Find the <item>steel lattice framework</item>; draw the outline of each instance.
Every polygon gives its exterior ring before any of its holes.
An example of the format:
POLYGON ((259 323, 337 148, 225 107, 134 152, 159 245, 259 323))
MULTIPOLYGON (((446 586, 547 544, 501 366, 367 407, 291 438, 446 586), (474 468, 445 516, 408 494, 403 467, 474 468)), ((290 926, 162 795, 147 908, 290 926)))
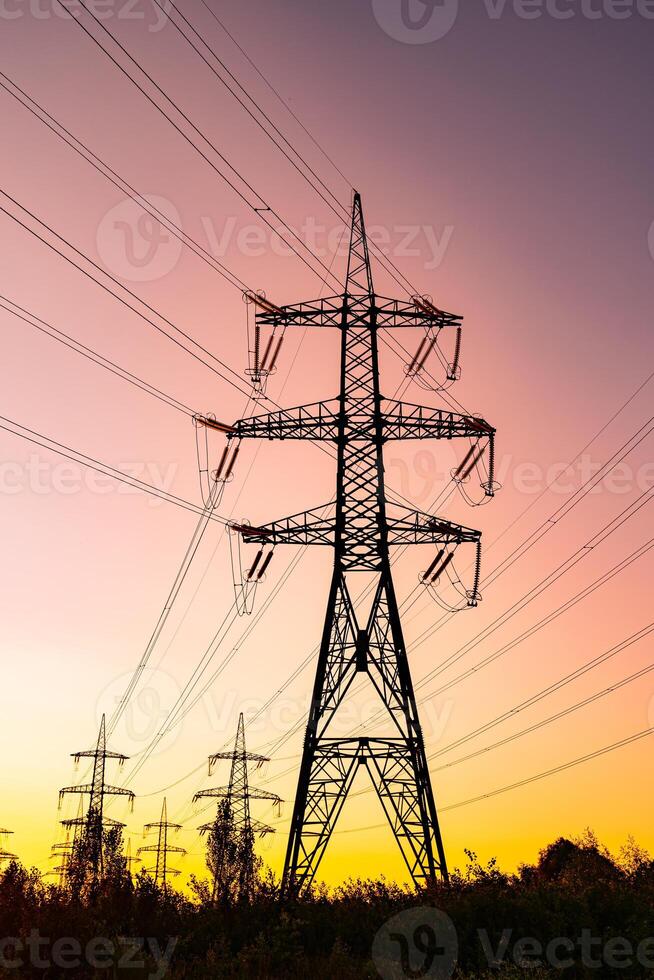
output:
POLYGON ((312 882, 360 764, 366 766, 414 883, 424 885, 448 873, 391 571, 389 546, 419 544, 447 546, 480 541, 479 532, 418 511, 394 507, 391 514, 385 495, 383 447, 390 440, 494 437, 494 429, 483 419, 383 398, 379 390, 378 331, 382 328, 422 328, 435 332, 460 325, 462 318, 415 300, 405 302, 378 296, 374 288, 360 196, 355 193, 345 290, 343 294, 281 308, 262 300, 256 322, 263 328, 330 327, 341 331, 340 395, 337 399, 241 420, 229 430, 229 439, 257 438, 327 440, 337 446, 337 487, 334 517, 323 519, 324 506, 260 527, 236 526, 245 542, 264 544, 329 545, 334 548, 335 560, 285 862, 284 889, 297 892, 312 882), (359 673, 368 674, 392 722, 392 737, 335 738, 328 733, 335 713, 359 673), (350 573, 371 572, 376 578, 373 602, 365 623, 358 620, 348 586, 350 573))
POLYGON ((168 855, 186 856, 187 851, 183 848, 169 843, 169 835, 171 830, 174 834, 182 829, 181 825, 168 821, 167 814, 167 801, 164 797, 160 821, 148 823, 144 827, 144 834, 155 831, 157 835, 157 844, 147 845, 138 849, 137 857, 140 859, 143 853, 156 854, 154 866, 145 870, 154 875, 155 884, 160 885, 164 891, 167 890, 168 877, 180 875, 180 871, 169 866, 168 855))
MULTIPOLYGON (((254 868, 251 860, 252 852, 249 845, 255 835, 262 836, 275 832, 274 828, 251 817, 250 800, 266 800, 279 807, 282 801, 278 795, 264 789, 251 786, 249 780, 248 763, 254 764, 256 768, 269 761, 268 757, 247 751, 245 738, 244 715, 240 712, 234 748, 231 752, 219 752, 209 757, 209 776, 218 761, 225 760, 231 761, 229 785, 199 791, 193 798, 193 802, 203 799, 216 799, 225 801, 226 807, 219 809, 214 822, 204 824, 198 828, 203 835, 213 831, 226 811, 237 841, 244 846, 245 864, 240 871, 239 894, 243 897, 249 897, 252 893, 254 878, 254 868)), ((220 873, 218 869, 214 883, 214 898, 216 893, 216 884, 220 873)))
POLYGON ((62 821, 63 826, 75 829, 76 840, 80 841, 84 859, 90 866, 94 880, 102 875, 104 868, 104 832, 107 827, 124 826, 121 823, 105 816, 104 809, 106 796, 125 797, 133 804, 134 793, 122 787, 113 786, 106 783, 106 760, 113 760, 121 767, 129 759, 125 755, 108 750, 106 744, 106 722, 103 714, 95 748, 72 754, 77 765, 82 758, 93 761, 92 782, 61 788, 59 795, 60 803, 65 795, 89 796, 89 805, 85 815, 62 821))

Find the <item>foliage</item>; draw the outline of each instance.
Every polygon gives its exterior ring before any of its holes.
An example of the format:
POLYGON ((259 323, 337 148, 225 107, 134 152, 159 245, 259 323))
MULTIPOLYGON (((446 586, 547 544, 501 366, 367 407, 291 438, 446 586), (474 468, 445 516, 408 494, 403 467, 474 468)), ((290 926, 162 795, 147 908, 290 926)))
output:
MULTIPOLYGON (((493 860, 484 865, 469 851, 465 868, 453 871, 450 887, 439 885, 417 896, 413 890, 385 880, 349 880, 331 892, 319 886, 299 900, 280 902, 278 881, 269 870, 257 872, 249 902, 238 895, 238 888, 225 888, 220 901, 213 901, 212 888, 205 882, 195 882, 190 898, 157 887, 148 874, 128 875, 118 846, 105 862, 105 876, 95 891, 75 894, 46 883, 36 870, 29 871, 13 861, 0 874, 0 938, 10 936, 25 941, 35 930, 51 944, 61 937, 76 937, 82 948, 99 935, 119 944, 129 937, 144 939, 143 969, 121 969, 116 951, 113 970, 94 971, 88 965, 47 973, 26 966, 11 971, 11 976, 166 976, 173 980, 255 980, 259 978, 364 980, 378 976, 371 952, 376 932, 395 914, 419 906, 433 906, 445 912, 456 926, 459 954, 455 978, 592 977, 643 977, 652 971, 640 963, 613 965, 610 956, 597 966, 586 966, 580 940, 585 933, 594 938, 599 956, 617 940, 629 941, 633 950, 654 934, 654 861, 631 839, 614 857, 589 833, 579 840, 558 839, 544 849, 535 864, 521 866, 516 874, 505 874, 493 860), (557 968, 523 959, 518 941, 527 937, 545 949, 552 940, 566 939, 574 944, 570 963, 557 968), (169 970, 155 954, 174 940, 169 970), (495 967, 484 950, 503 953, 495 967)), ((654 942, 646 949, 654 957, 654 942)))

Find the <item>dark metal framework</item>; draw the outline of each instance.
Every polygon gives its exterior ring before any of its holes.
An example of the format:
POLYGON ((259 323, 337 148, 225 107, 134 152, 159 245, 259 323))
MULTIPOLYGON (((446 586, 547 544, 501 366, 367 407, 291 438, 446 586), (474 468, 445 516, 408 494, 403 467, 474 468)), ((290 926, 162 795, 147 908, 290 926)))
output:
POLYGON ((324 520, 324 506, 260 527, 238 526, 244 541, 263 544, 330 545, 335 549, 335 561, 293 813, 284 872, 285 891, 297 892, 312 882, 360 764, 366 766, 414 883, 420 886, 448 873, 391 572, 389 546, 419 544, 449 546, 480 541, 480 532, 419 512, 389 506, 385 496, 383 446, 389 440, 466 437, 476 440, 495 437, 493 428, 483 419, 382 398, 379 385, 378 332, 381 328, 421 328, 433 331, 460 326, 461 318, 417 299, 405 302, 377 296, 374 289, 360 196, 355 193, 346 283, 343 295, 281 307, 264 304, 256 323, 270 327, 332 327, 341 331, 340 395, 337 399, 241 420, 229 430, 229 439, 255 438, 328 440, 336 444, 338 465, 335 513, 324 520), (329 725, 359 672, 369 676, 392 721, 392 737, 330 738, 329 725), (374 598, 366 622, 358 621, 348 586, 348 576, 361 571, 377 577, 374 598))
MULTIPOLYGON (((223 760, 231 761, 229 785, 199 791, 193 798, 193 802, 203 799, 216 799, 225 801, 225 808, 219 807, 215 820, 198 827, 201 834, 210 833, 221 819, 226 810, 237 841, 244 846, 245 865, 240 871, 239 893, 243 897, 251 895, 254 881, 254 869, 251 849, 248 845, 256 834, 261 837, 276 832, 274 828, 251 817, 250 803, 252 799, 269 801, 278 807, 282 801, 278 795, 264 789, 251 786, 249 780, 248 764, 252 762, 257 768, 270 761, 268 757, 247 751, 245 738, 244 717, 241 711, 233 750, 229 752, 219 752, 209 757, 209 775, 211 775, 217 762, 223 760)), ((216 890, 216 882, 220 874, 218 868, 214 885, 214 898, 216 890)))
POLYGON ((154 875, 155 884, 159 885, 163 890, 167 890, 167 881, 169 877, 179 875, 180 871, 170 867, 168 859, 170 854, 182 857, 187 853, 186 849, 169 843, 169 832, 177 833, 182 829, 182 825, 167 821, 167 801, 164 797, 160 821, 148 823, 144 827, 144 834, 157 832, 157 843, 144 846, 138 849, 137 857, 140 859, 143 853, 156 854, 154 866, 144 869, 149 873, 154 875))
POLYGON ((65 795, 74 794, 83 797, 89 795, 89 805, 85 815, 62 821, 62 825, 67 828, 75 828, 76 840, 79 840, 84 859, 89 864, 94 880, 102 875, 104 868, 104 832, 107 827, 125 826, 117 821, 104 816, 104 804, 107 796, 125 797, 133 804, 134 793, 122 787, 113 786, 106 783, 105 778, 107 760, 116 761, 120 767, 128 760, 128 756, 108 750, 106 744, 106 722, 103 714, 95 748, 72 754, 76 764, 83 758, 93 760, 92 782, 61 788, 59 795, 60 803, 65 795))

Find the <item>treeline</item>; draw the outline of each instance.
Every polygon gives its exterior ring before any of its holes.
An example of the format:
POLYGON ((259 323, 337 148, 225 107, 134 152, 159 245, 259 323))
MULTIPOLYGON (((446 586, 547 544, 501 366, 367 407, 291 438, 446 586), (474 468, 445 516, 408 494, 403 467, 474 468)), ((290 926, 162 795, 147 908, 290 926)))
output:
POLYGON ((350 881, 332 891, 318 887, 299 901, 279 901, 279 883, 269 871, 259 873, 249 902, 225 896, 218 900, 209 882, 192 879, 190 895, 158 887, 145 872, 133 876, 117 861, 91 892, 73 895, 13 861, 0 873, 0 972, 2 976, 81 977, 145 977, 184 980, 282 978, 286 980, 350 980, 383 977, 644 977, 654 971, 654 861, 631 840, 616 857, 608 853, 589 832, 579 841, 560 839, 542 851, 537 862, 506 875, 493 860, 483 867, 471 852, 466 867, 453 873, 451 883, 420 895, 384 880, 350 881), (395 922, 386 946, 375 938, 391 918, 395 922), (388 956, 389 942, 397 945, 396 963, 388 956))

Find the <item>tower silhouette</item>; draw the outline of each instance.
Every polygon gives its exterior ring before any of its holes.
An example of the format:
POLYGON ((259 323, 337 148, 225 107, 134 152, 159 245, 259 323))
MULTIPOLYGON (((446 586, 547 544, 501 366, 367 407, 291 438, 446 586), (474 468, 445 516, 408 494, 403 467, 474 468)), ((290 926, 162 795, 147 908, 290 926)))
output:
POLYGON ((157 844, 144 846, 138 849, 138 858, 144 853, 156 853, 155 866, 145 870, 154 875, 155 883, 166 889, 168 876, 179 876, 180 871, 169 867, 168 856, 173 853, 181 857, 187 853, 184 848, 169 844, 168 840, 170 831, 177 832, 181 830, 181 825, 169 822, 167 818, 167 803, 164 797, 161 814, 160 821, 146 824, 144 828, 144 834, 156 830, 158 837, 157 844))
POLYGON ((254 877, 254 862, 253 841, 255 835, 260 836, 275 832, 274 828, 251 817, 250 799, 267 800, 278 806, 282 801, 277 794, 249 785, 248 763, 254 763, 258 769, 263 763, 269 761, 268 757, 246 751, 244 716, 240 713, 234 748, 231 752, 219 752, 209 758, 209 775, 211 775, 217 762, 221 760, 231 760, 229 785, 201 791, 194 795, 193 801, 215 798, 220 801, 214 821, 202 825, 199 829, 202 834, 214 834, 221 844, 217 858, 218 862, 214 875, 214 899, 227 854, 227 844, 231 838, 235 845, 238 868, 238 880, 236 891, 240 897, 249 897, 252 893, 254 877))
POLYGON ((7 837, 14 833, 11 830, 0 828, 0 864, 5 861, 10 861, 15 859, 16 855, 4 849, 4 845, 7 837))
MULTIPOLYGON (((297 892, 313 880, 358 769, 366 767, 414 883, 423 885, 448 872, 392 577, 389 548, 395 545, 423 544, 439 547, 438 560, 463 542, 479 544, 480 533, 428 514, 389 504, 385 493, 383 447, 388 440, 469 438, 475 443, 494 439, 495 430, 480 418, 383 398, 380 388, 377 333, 382 329, 422 328, 435 333, 446 327, 460 328, 461 317, 438 309, 424 296, 402 301, 375 294, 360 195, 355 192, 344 294, 280 307, 259 296, 249 297, 259 308, 256 319, 258 328, 322 327, 338 329, 341 337, 340 390, 337 399, 245 419, 223 428, 230 438, 304 439, 333 442, 337 449, 336 501, 333 516, 324 519, 322 506, 260 527, 234 525, 245 541, 263 546, 283 544, 332 546, 335 558, 285 862, 284 889, 297 892), (345 738, 329 734, 333 719, 357 675, 367 674, 385 708, 391 735, 345 738), (359 620, 349 589, 350 576, 364 572, 375 581, 370 611, 359 620)), ((492 477, 484 489, 489 497, 494 493, 492 477)))
POLYGON ((104 868, 105 829, 123 827, 121 823, 105 816, 104 810, 106 797, 126 797, 132 804, 134 800, 134 793, 124 788, 110 785, 105 782, 107 760, 116 761, 121 768, 128 757, 108 750, 106 744, 106 722, 103 714, 95 748, 72 754, 76 764, 82 759, 93 760, 92 782, 61 788, 59 795, 60 806, 65 795, 89 796, 89 804, 85 815, 62 821, 62 825, 67 828, 75 828, 75 843, 72 850, 79 864, 90 871, 91 876, 95 881, 102 875, 104 868))

